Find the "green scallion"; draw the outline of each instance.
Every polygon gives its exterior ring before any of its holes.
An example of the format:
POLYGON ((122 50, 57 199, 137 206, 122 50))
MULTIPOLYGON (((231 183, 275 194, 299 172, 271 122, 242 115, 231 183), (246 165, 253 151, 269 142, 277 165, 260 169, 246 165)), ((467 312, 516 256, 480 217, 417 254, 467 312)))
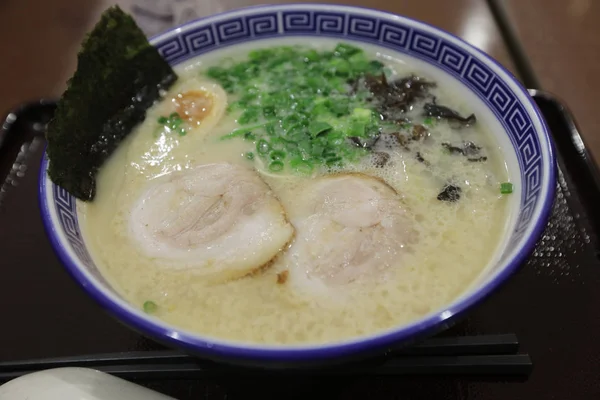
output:
POLYGON ((290 161, 290 165, 293 170, 299 173, 304 174, 309 174, 311 173, 313 169, 313 165, 308 161, 304 160, 300 158, 295 158, 290 161))
POLYGON ((346 60, 339 58, 335 58, 337 59, 332 59, 329 63, 329 68, 327 72, 330 74, 345 77, 349 75, 351 68, 350 63, 346 60))
POLYGON ((185 128, 179 126, 185 122, 183 120, 177 112, 173 112, 167 117, 162 116, 158 118, 158 123, 166 127, 170 131, 177 132, 180 136, 184 136, 188 132, 186 132, 185 128))
POLYGON ((365 135, 366 129, 366 124, 358 121, 356 122, 351 123, 349 131, 349 136, 356 136, 360 137, 365 135))
POLYGON ((337 117, 341 117, 349 113, 349 100, 344 98, 339 98, 341 99, 336 99, 332 101, 327 101, 325 104, 328 109, 333 115, 337 117))
POLYGON ((275 116, 276 115, 276 111, 274 106, 265 106, 267 107, 263 107, 262 111, 265 118, 270 118, 275 116))
MULTIPOLYGON (((364 150, 350 144, 347 138, 353 136, 368 138, 377 134, 385 128, 384 122, 374 116, 373 105, 368 100, 371 94, 367 89, 353 84, 363 75, 382 73, 384 65, 378 60, 372 58, 358 47, 340 42, 333 50, 319 50, 297 46, 280 46, 250 51, 247 60, 225 62, 222 66, 209 68, 205 73, 212 79, 218 82, 232 97, 232 101, 228 106, 227 113, 235 113, 239 128, 221 137, 225 139, 238 137, 255 143, 254 157, 259 157, 271 171, 289 170, 300 173, 309 173, 317 166, 336 165, 365 156, 364 150)), ((178 123, 175 119, 166 123, 178 123)))
POLYGON ((308 129, 310 136, 314 138, 315 137, 328 131, 332 129, 331 125, 325 122, 319 121, 314 121, 309 125, 308 129))
POLYGON ((357 120, 365 122, 369 122, 371 118, 372 112, 370 109, 362 108, 355 108, 352 113, 352 117, 357 120))
POLYGON ((307 62, 318 61, 320 57, 319 53, 315 50, 313 49, 309 49, 304 55, 304 61, 307 62))
POLYGON ((330 148, 327 148, 323 150, 322 155, 324 157, 327 159, 333 158, 337 156, 335 151, 334 150, 330 148))
POLYGON ((381 73, 383 71, 384 65, 384 64, 377 60, 372 60, 369 64, 370 70, 369 72, 376 75, 381 73))
POLYGON ((361 49, 344 43, 340 43, 335 47, 334 52, 335 54, 342 57, 347 58, 356 54, 361 53, 363 53, 361 49))
POLYGON ((273 123, 269 123, 265 125, 265 130, 267 134, 271 136, 275 135, 275 126, 273 123))
POLYGON ((276 161, 280 161, 286 158, 286 154, 284 151, 278 150, 273 150, 275 151, 271 151, 270 156, 271 160, 276 161))
POLYGON ((270 144, 266 141, 266 140, 262 139, 257 142, 256 147, 257 152, 261 155, 264 155, 268 154, 271 148, 270 144))
POLYGON ((284 166, 283 162, 276 160, 277 161, 272 161, 269 165, 269 170, 273 172, 279 172, 283 170, 284 166))
POLYGON ((511 194, 513 191, 513 184, 509 182, 505 182, 500 184, 500 190, 501 194, 511 194))
POLYGON ((335 166, 339 165, 342 160, 342 158, 338 156, 334 157, 333 157, 326 160, 326 165, 329 166, 335 166))
POLYGON ((149 300, 143 303, 143 309, 145 313, 151 314, 156 312, 158 308, 157 304, 152 301, 149 300))

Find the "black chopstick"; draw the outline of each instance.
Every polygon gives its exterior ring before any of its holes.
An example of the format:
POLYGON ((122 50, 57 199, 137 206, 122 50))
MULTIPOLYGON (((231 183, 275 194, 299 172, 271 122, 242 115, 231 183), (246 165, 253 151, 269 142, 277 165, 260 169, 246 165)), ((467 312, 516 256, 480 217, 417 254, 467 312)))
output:
POLYGON ((496 335, 481 335, 454 337, 441 337, 431 338, 413 346, 402 349, 393 353, 401 355, 405 354, 410 355, 480 355, 507 354, 516 353, 519 349, 519 343, 516 334, 498 334, 496 335))
MULTIPOLYGON (((156 351, 136 351, 116 353, 109 353, 62 357, 4 362, 0 362, 0 373, 9 371, 56 368, 64 366, 90 367, 106 365, 133 364, 178 364, 197 361, 194 357, 177 351, 164 350, 156 351)), ((407 348, 391 352, 391 355, 401 357, 406 355, 415 356, 433 356, 438 355, 442 356, 461 355, 493 355, 517 353, 519 345, 516 335, 512 334, 503 334, 501 335, 486 335, 440 338, 431 338, 407 348)))
MULTIPOLYGON (((153 380, 188 379, 227 376, 262 377, 267 378, 291 376, 321 376, 325 377, 346 376, 387 376, 410 375, 452 375, 481 376, 485 375, 498 376, 526 376, 532 371, 532 363, 530 357, 524 353, 515 355, 453 356, 419 357, 410 357, 391 359, 378 366, 363 368, 359 366, 322 369, 300 369, 266 370, 239 368, 221 365, 206 367, 199 363, 190 362, 175 364, 151 364, 97 365, 90 367, 125 379, 153 380)), ((21 370, 9 372, 0 372, 0 381, 7 381, 40 369, 33 370, 21 370)))
POLYGON ((512 334, 439 338, 431 338, 407 348, 389 353, 383 362, 374 364, 368 361, 363 364, 350 364, 324 369, 297 370, 289 369, 276 371, 233 367, 197 359, 189 355, 172 350, 110 353, 20 361, 0 362, 0 380, 4 380, 37 370, 65 367, 80 367, 93 368, 124 377, 140 376, 145 377, 200 375, 213 375, 225 372, 249 375, 270 373, 291 374, 316 373, 326 375, 368 374, 387 375, 412 373, 423 374, 502 374, 515 375, 528 374, 533 366, 528 355, 517 353, 519 345, 517 337, 512 334))

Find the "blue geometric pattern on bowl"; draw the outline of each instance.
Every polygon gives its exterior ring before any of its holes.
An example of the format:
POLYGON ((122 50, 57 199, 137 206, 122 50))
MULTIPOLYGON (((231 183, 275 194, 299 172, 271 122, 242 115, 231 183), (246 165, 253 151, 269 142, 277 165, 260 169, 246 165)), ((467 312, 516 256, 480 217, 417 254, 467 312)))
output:
MULTIPOLYGON (((111 287, 97 268, 95 264, 92 260, 83 239, 78 220, 76 209, 76 199, 67 191, 58 185, 52 184, 52 197, 54 201, 56 211, 60 224, 71 247, 71 248, 78 258, 94 276, 97 279, 108 287, 111 287)), ((45 172, 46 167, 46 159, 44 159, 42 167, 45 172)), ((111 290, 114 294, 119 296, 116 291, 111 290)), ((45 196, 45 192, 41 195, 45 196)))
MULTIPOLYGON (((539 195, 542 181, 541 174, 543 169, 541 147, 528 114, 516 99, 516 95, 484 64, 456 45, 419 29, 397 22, 388 21, 350 12, 294 11, 275 11, 271 12, 259 12, 220 21, 189 31, 184 31, 172 38, 155 44, 162 56, 173 65, 193 57, 236 43, 270 37, 276 37, 316 35, 371 43, 424 60, 456 77, 483 100, 505 128, 517 152, 518 161, 520 165, 522 188, 520 211, 516 227, 508 245, 512 246, 519 242, 529 224, 538 203, 543 200, 539 195)), ((94 266, 81 238, 73 199, 69 199, 69 194, 54 187, 55 202, 63 228, 73 249, 88 267, 94 266)))

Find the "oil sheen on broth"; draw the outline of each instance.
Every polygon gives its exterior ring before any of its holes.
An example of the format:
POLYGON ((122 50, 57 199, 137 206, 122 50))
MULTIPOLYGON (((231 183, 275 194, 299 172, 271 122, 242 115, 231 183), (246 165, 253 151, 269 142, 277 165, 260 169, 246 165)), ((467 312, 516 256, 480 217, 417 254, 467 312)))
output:
MULTIPOLYGON (((501 152, 482 123, 456 127, 452 118, 425 118, 422 113, 426 104, 447 106, 465 116, 471 111, 455 94, 444 91, 443 81, 427 90, 428 98, 419 98, 403 113, 391 107, 387 114, 400 113, 412 123, 395 122, 396 129, 381 123, 376 138, 353 138, 358 153, 343 154, 344 163, 307 163, 312 168, 297 172, 285 161, 291 154, 267 155, 260 156, 261 138, 252 136, 266 127, 239 131, 246 109, 230 106, 242 97, 205 75, 209 66, 246 60, 248 49, 216 58, 199 58, 178 67, 179 81, 148 113, 146 120, 131 134, 99 172, 96 201, 78 205, 85 238, 96 265, 117 291, 138 308, 150 300, 156 305, 153 315, 178 327, 211 337, 235 341, 274 344, 324 343, 349 339, 408 323, 444 306, 464 292, 490 262, 501 240, 508 215, 507 201, 498 188, 508 178, 501 152), (404 137, 389 131, 404 130, 404 137)), ((367 58, 381 60, 388 82, 415 74, 430 79, 403 61, 392 59, 365 47, 367 58)), ((336 127, 337 119, 327 125, 310 125, 316 137, 344 128, 336 127)), ((335 43, 319 43, 316 53, 333 50, 335 43)), ((270 82, 257 82, 254 87, 268 92, 270 82)), ((335 98, 335 93, 325 93, 322 98, 335 98)))

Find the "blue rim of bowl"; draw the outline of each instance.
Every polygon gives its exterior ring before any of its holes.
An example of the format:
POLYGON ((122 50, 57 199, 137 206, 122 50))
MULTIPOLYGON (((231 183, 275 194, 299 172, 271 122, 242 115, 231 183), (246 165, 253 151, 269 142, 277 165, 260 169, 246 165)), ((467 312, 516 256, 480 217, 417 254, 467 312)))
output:
POLYGON ((546 191, 539 216, 529 236, 519 250, 493 278, 467 296, 449 305, 442 310, 419 321, 377 334, 332 344, 272 347, 253 344, 229 343, 217 339, 203 338, 198 335, 178 329, 152 317, 144 316, 129 304, 123 307, 111 296, 107 295, 92 281, 84 274, 60 243, 47 201, 47 171, 48 160, 45 153, 39 170, 39 200, 43 223, 55 252, 73 279, 77 281, 91 297, 110 313, 133 328, 164 342, 198 353, 221 358, 273 361, 302 361, 332 359, 389 347, 438 330, 442 325, 450 323, 481 302, 509 278, 522 264, 531 253, 546 225, 555 198, 556 168, 555 149, 546 123, 539 109, 532 98, 518 80, 504 67, 489 55, 451 33, 421 21, 377 9, 321 3, 292 3, 284 5, 259 5, 232 10, 197 19, 175 27, 150 38, 150 41, 205 20, 248 11, 282 9, 289 7, 301 7, 310 9, 327 7, 357 12, 364 10, 377 13, 386 18, 401 18, 410 23, 425 26, 436 32, 440 32, 458 41, 488 63, 495 65, 514 84, 531 106, 542 128, 541 133, 536 129, 537 137, 544 140, 539 144, 546 148, 548 156, 548 169, 546 191))

